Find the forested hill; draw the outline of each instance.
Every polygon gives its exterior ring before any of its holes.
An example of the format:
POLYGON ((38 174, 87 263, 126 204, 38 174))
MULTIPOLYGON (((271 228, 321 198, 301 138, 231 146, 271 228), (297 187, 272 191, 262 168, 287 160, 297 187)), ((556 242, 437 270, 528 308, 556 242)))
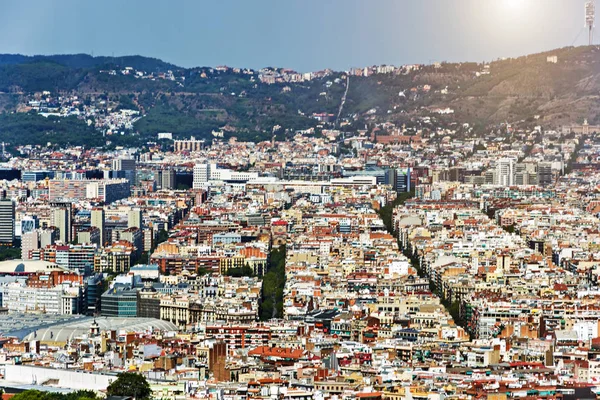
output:
MULTIPOLYGON (((588 119, 592 123, 600 123, 600 50, 595 46, 561 48, 544 53, 485 63, 443 63, 435 65, 386 68, 368 67, 368 76, 359 76, 359 70, 344 72, 322 71, 311 76, 277 68, 270 68, 259 71, 221 67, 182 68, 157 59, 138 56, 114 57, 93 57, 85 54, 42 56, 0 55, 0 111, 10 114, 0 118, 0 140, 15 142, 14 137, 34 130, 36 134, 19 137, 20 142, 54 141, 48 131, 49 124, 32 115, 31 102, 39 100, 41 92, 49 92, 53 99, 76 96, 83 114, 69 121, 69 136, 54 133, 68 143, 77 144, 79 134, 88 134, 89 123, 105 113, 124 108, 138 110, 141 116, 119 141, 132 144, 154 138, 157 132, 173 132, 176 138, 193 136, 211 139, 213 130, 244 140, 263 140, 271 138, 275 126, 278 135, 291 135, 297 130, 323 126, 323 119, 349 132, 384 122, 410 126, 429 116, 429 130, 467 122, 483 135, 493 125, 502 123, 540 125, 551 128, 588 119), (99 115, 85 115, 100 99, 105 106, 99 115), (347 96, 339 121, 335 121, 346 88, 347 96)), ((59 108, 65 104, 52 104, 59 108)), ((99 138, 94 144, 104 142, 99 138)))
POLYGON ((74 69, 80 69, 93 68, 111 65, 117 65, 130 66, 139 70, 166 72, 168 70, 175 70, 180 68, 174 65, 158 59, 136 55, 119 57, 93 56, 86 54, 69 54, 47 55, 38 55, 30 56, 18 54, 0 54, 0 65, 8 65, 23 64, 35 62, 53 62, 74 69))

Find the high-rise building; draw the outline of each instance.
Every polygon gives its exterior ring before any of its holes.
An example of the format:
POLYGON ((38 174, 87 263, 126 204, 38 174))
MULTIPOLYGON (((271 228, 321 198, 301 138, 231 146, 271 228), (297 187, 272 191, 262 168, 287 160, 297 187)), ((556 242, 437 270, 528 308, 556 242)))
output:
POLYGON ((60 239, 59 231, 54 228, 46 228, 48 229, 39 230, 39 248, 45 248, 48 246, 54 245, 56 241, 60 239))
POLYGON ((100 305, 100 297, 102 293, 103 282, 103 278, 102 274, 95 274, 86 278, 86 303, 83 307, 87 306, 87 314, 92 315, 96 313, 99 309, 100 305))
POLYGON ((130 181, 126 179, 110 179, 108 180, 90 180, 86 187, 86 193, 85 198, 92 199, 97 199, 102 201, 107 204, 109 204, 115 201, 128 197, 130 194, 130 181))
POLYGON ((88 243, 86 244, 63 246, 56 246, 56 264, 78 272, 83 275, 87 275, 93 270, 95 257, 97 250, 96 246, 88 243))
POLYGON ((483 175, 484 179, 484 183, 490 185, 495 184, 497 179, 496 176, 497 175, 495 170, 486 170, 483 175))
POLYGON ((35 216, 25 215, 27 216, 22 217, 20 221, 16 221, 15 230, 15 236, 21 236, 38 228, 39 228, 39 219, 35 216))
POLYGON ((385 170, 385 174, 383 183, 387 184, 392 186, 393 190, 398 193, 409 192, 411 189, 411 168, 401 169, 389 169, 385 170))
POLYGON ((97 246, 101 246, 101 238, 100 229, 94 226, 90 226, 90 227, 82 229, 77 232, 77 242, 81 244, 94 244, 97 246))
POLYGON ((517 163, 515 166, 515 177, 514 184, 518 186, 523 185, 537 185, 537 180, 536 165, 532 163, 517 163))
POLYGON ((12 246, 14 242, 15 214, 15 207, 13 201, 9 199, 0 200, 0 245, 7 246, 12 246))
POLYGON ((167 170, 163 170, 161 176, 161 180, 160 184, 162 189, 175 189, 176 187, 176 175, 175 170, 171 169, 167 170))
POLYGON ((106 238, 105 219, 105 213, 103 208, 94 208, 91 212, 90 222, 90 226, 98 228, 100 232, 100 245, 103 246, 105 245, 107 237, 106 238))
POLYGON ((552 184, 553 180, 552 163, 548 162, 540 162, 537 166, 537 184, 541 186, 552 184))
POLYGON ((112 169, 116 171, 136 170, 136 163, 135 159, 129 158, 119 158, 112 161, 112 169))
POLYGON ((30 251, 39 249, 40 245, 39 240, 39 233, 36 229, 35 231, 28 232, 22 235, 21 244, 21 257, 23 260, 27 260, 31 259, 30 251))
POLYGON ((51 226, 56 227, 59 231, 59 240, 64 244, 68 244, 71 240, 71 212, 70 208, 62 207, 57 207, 52 209, 51 216, 51 226))
POLYGON ((126 179, 104 179, 100 180, 49 180, 48 194, 50 202, 79 201, 77 200, 91 199, 98 200, 109 203, 128 197, 130 194, 130 182, 126 179))
POLYGON ((411 190, 411 169, 407 168, 406 170, 398 169, 396 173, 396 179, 394 183, 394 188, 397 193, 410 192, 411 190))
POLYGON ((136 160, 131 158, 119 158, 112 161, 113 177, 123 178, 128 179, 131 185, 136 184, 136 160))
POLYGON ((152 250, 154 246, 155 243, 156 233, 153 229, 149 228, 147 228, 143 230, 143 242, 144 240, 143 250, 144 252, 148 252, 152 250))
POLYGON ((503 186, 513 186, 515 183, 515 170, 516 158, 502 158, 497 160, 496 165, 496 179, 495 184, 503 186))
POLYGON ((142 211, 139 209, 132 209, 128 211, 128 228, 130 228, 134 227, 140 229, 142 229, 143 222, 142 215, 142 211))
POLYGON ((137 227, 130 227, 120 233, 120 239, 125 240, 133 244, 135 252, 135 258, 138 259, 142 254, 144 241, 143 238, 143 234, 141 229, 137 227))
POLYGON ((203 164, 196 164, 193 169, 193 189, 199 189, 204 187, 204 184, 210 180, 211 172, 211 165, 207 163, 203 164))

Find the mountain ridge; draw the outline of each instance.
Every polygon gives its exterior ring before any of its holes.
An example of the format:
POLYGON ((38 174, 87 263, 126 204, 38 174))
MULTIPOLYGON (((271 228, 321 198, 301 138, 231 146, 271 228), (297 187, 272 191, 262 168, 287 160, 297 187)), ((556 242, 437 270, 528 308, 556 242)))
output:
MULTIPOLYGON (((23 106, 37 93, 44 91, 74 94, 87 101, 100 95, 116 107, 136 107, 144 116, 134 124, 132 133, 138 142, 155 138, 157 132, 173 132, 175 137, 197 137, 212 139, 211 131, 224 130, 224 136, 253 141, 270 140, 275 126, 281 126, 279 137, 291 137, 294 131, 328 126, 319 115, 336 115, 345 92, 347 71, 333 71, 317 75, 310 80, 298 80, 299 74, 294 75, 294 81, 267 83, 256 71, 213 67, 182 68, 155 58, 140 56, 109 57, 81 54, 44 56, 0 55, 0 110, 10 113, 28 108, 23 106), (129 66, 134 72, 122 71, 129 66)), ((539 124, 551 130, 587 119, 593 124, 600 123, 600 50, 596 45, 556 49, 536 54, 484 63, 444 63, 397 68, 390 73, 374 73, 369 76, 350 75, 350 84, 340 121, 334 121, 346 131, 355 132, 367 126, 368 130, 390 123, 408 128, 408 133, 423 130, 450 129, 467 122, 479 136, 502 123, 526 128, 539 124)), ((272 69, 270 73, 278 79, 286 73, 281 69, 272 69)), ((15 124, 26 130, 28 125, 15 124)), ((362 70, 351 70, 356 75, 362 70)))

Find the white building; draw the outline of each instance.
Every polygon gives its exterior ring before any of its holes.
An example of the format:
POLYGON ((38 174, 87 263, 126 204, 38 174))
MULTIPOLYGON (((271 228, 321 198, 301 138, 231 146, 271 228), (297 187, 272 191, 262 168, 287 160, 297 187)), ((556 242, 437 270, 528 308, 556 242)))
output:
POLYGON ((83 293, 82 287, 78 285, 71 285, 67 283, 51 288, 36 288, 28 287, 21 283, 14 282, 0 287, 0 292, 2 300, 2 306, 8 309, 10 313, 43 312, 42 313, 67 315, 78 314, 80 311, 79 307, 83 293))
POLYGON ((211 165, 207 163, 208 164, 196 164, 193 169, 193 188, 198 189, 203 188, 210 178, 210 173, 211 165))
POLYGON ((596 320, 581 320, 573 323, 573 329, 577 334, 579 341, 586 342, 594 338, 598 337, 599 326, 599 322, 596 320))
POLYGON ((496 180, 495 184, 503 186, 513 186, 515 183, 515 172, 516 158, 500 158, 496 163, 496 174, 495 176, 496 180))
POLYGON ((219 169, 216 164, 204 163, 206 164, 195 164, 193 171, 193 188, 196 189, 204 188, 209 181, 220 181, 244 183, 258 178, 258 173, 254 172, 241 171, 236 171, 228 169, 219 169))

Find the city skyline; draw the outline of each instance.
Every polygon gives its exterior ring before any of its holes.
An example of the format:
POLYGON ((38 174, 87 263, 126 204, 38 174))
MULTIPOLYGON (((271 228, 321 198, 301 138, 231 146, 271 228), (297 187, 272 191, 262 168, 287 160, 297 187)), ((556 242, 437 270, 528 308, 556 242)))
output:
POLYGON ((117 57, 136 54, 157 58, 184 67, 225 65, 258 69, 269 66, 291 68, 302 72, 326 69, 347 70, 353 67, 386 64, 399 65, 438 62, 485 61, 546 51, 566 46, 587 44, 587 36, 584 32, 584 1, 546 0, 508 0, 486 1, 463 0, 448 2, 437 0, 416 3, 405 1, 379 1, 375 3, 330 1, 322 4, 315 1, 283 3, 267 0, 257 2, 201 3, 183 1, 165 4, 156 2, 130 2, 123 4, 112 1, 97 3, 77 2, 68 0, 54 5, 34 0, 26 7, 16 2, 4 3, 0 27, 1 37, 0 53, 39 54, 59 54, 82 53, 117 57))

